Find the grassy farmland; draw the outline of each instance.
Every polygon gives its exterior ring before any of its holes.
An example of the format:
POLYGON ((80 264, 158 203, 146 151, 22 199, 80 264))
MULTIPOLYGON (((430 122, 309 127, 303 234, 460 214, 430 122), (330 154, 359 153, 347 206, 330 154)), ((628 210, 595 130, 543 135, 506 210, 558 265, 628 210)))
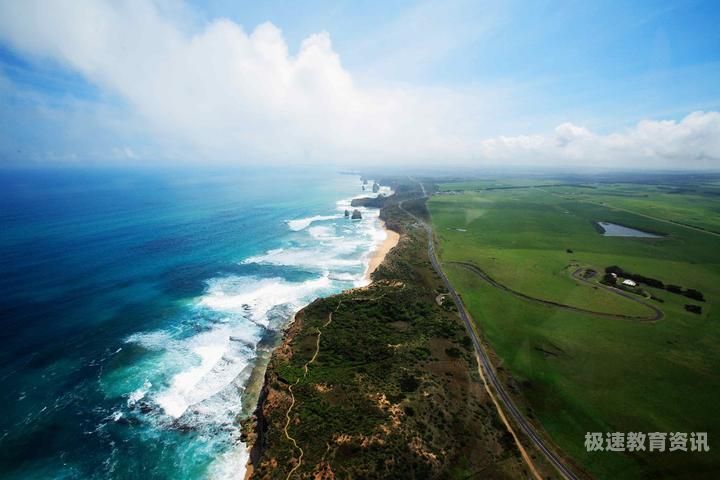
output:
POLYGON ((715 447, 720 436, 720 417, 713 412, 720 393, 720 315, 715 307, 720 301, 720 237, 679 223, 713 231, 720 222, 720 200, 710 184, 701 189, 647 184, 562 185, 563 181, 511 181, 501 183, 492 181, 441 184, 441 194, 433 196, 429 204, 445 270, 465 302, 483 334, 513 378, 529 410, 558 445, 599 478, 713 478, 720 465, 715 447), (648 308, 596 285, 577 280, 570 275, 577 268, 591 268, 601 273, 605 266, 620 265, 623 269, 703 292, 706 301, 700 303, 662 289, 643 286, 645 293, 661 300, 652 300, 665 314, 658 322, 630 321, 574 312, 522 299, 494 286, 457 262, 470 262, 505 286, 529 296, 599 312, 642 316, 648 308), (617 432, 708 432, 711 451, 706 453, 586 453, 583 442, 586 431, 617 432), (661 239, 604 237, 592 226, 594 221, 606 221, 664 235, 661 239), (686 311, 686 304, 697 304, 703 309, 700 315, 686 311))

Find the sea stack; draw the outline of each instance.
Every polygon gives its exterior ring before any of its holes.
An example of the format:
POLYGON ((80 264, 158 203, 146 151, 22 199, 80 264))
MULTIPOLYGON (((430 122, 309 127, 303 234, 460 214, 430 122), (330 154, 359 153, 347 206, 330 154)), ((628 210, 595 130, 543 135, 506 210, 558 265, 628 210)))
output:
POLYGON ((350 217, 350 213, 349 210, 345 209, 344 212, 344 217, 346 218, 350 217))
POLYGON ((373 185, 372 189, 373 193, 377 193, 378 192, 380 187, 378 183, 376 181, 373 185))
POLYGON ((352 215, 351 219, 355 220, 356 219, 362 219, 362 217, 361 212, 357 209, 355 209, 352 214, 352 215))

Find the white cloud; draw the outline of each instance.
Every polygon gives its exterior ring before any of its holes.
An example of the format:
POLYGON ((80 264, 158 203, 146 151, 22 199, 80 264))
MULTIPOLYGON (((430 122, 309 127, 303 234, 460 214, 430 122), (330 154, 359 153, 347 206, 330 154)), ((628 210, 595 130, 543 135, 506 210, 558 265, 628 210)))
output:
MULTIPOLYGON (((680 122, 643 122, 630 132, 601 136, 567 122, 559 126, 553 134, 482 139, 494 134, 512 101, 507 92, 475 88, 459 89, 405 85, 360 84, 343 65, 326 31, 307 36, 296 53, 291 51, 280 30, 270 23, 261 24, 249 33, 231 20, 219 19, 192 29, 188 11, 167 1, 25 0, 0 0, 0 40, 38 61, 52 60, 80 74, 110 96, 122 98, 132 130, 145 130, 164 151, 194 159, 247 162, 324 161, 404 162, 429 161, 437 163, 567 163, 621 165, 627 159, 657 166, 690 160, 699 166, 719 165, 717 113, 692 114, 680 122)), ((146 155, 132 145, 111 150, 116 158, 135 160, 146 155)))
POLYGON ((447 122, 459 122, 458 114, 474 101, 463 94, 439 89, 358 86, 342 65, 326 31, 311 35, 303 41, 297 53, 291 54, 280 30, 270 23, 261 24, 248 34, 234 22, 222 19, 211 22, 195 33, 187 34, 162 14, 153 2, 104 2, 81 0, 47 2, 30 0, 21 2, 0 2, 0 38, 26 54, 56 61, 77 72, 105 90, 123 98, 155 134, 171 143, 186 143, 196 153, 212 159, 236 159, 240 157, 285 159, 315 157, 329 160, 352 153, 354 158, 381 157, 410 158, 452 152, 459 156, 465 143, 447 122))
POLYGON ((602 135, 594 133, 586 128, 567 123, 557 126, 553 134, 491 138, 482 142, 481 150, 483 159, 494 162, 509 162, 522 164, 569 165, 600 167, 636 167, 717 169, 720 165, 720 113, 698 111, 688 115, 680 121, 660 121, 644 120, 626 131, 602 135))

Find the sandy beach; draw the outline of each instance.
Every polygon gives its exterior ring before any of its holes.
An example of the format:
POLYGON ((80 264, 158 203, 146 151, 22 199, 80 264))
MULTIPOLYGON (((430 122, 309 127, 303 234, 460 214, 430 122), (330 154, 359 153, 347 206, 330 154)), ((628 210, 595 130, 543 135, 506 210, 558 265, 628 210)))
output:
POLYGON ((400 236, 397 232, 387 229, 383 221, 383 227, 387 235, 386 239, 382 242, 372 254, 365 276, 368 281, 370 280, 370 276, 378 267, 382 262, 387 253, 394 247, 397 245, 400 236))

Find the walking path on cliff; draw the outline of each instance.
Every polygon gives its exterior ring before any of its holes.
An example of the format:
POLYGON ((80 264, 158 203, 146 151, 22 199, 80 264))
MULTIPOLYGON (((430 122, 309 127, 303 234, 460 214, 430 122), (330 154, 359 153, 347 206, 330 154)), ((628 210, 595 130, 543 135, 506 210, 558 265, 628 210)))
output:
MULTIPOLYGON (((310 360, 303 365, 304 372, 303 377, 299 377, 294 384, 288 387, 291 397, 291 403, 286 413, 286 423, 284 429, 284 433, 287 439, 292 442, 294 446, 300 453, 297 463, 288 473, 286 480, 289 480, 293 473, 301 466, 304 453, 303 449, 298 444, 296 440, 289 434, 288 430, 291 421, 290 414, 295 404, 295 398, 292 389, 293 386, 298 384, 300 380, 307 377, 309 365, 315 361, 319 353, 322 330, 318 329, 315 352, 310 360)), ((333 313, 337 312, 343 302, 339 302, 334 311, 329 313, 328 319, 323 326, 323 330, 332 323, 332 317, 333 313)))
MULTIPOLYGON (((333 320, 333 314, 337 313, 344 302, 341 299, 333 311, 329 313, 327 321, 323 324, 322 329, 317 328, 316 348, 313 355, 303 366, 303 376, 297 378, 293 384, 287 387, 291 397, 291 403, 285 415, 286 421, 284 428, 284 435, 294 446, 300 452, 297 463, 288 473, 286 480, 289 480, 293 474, 301 467, 304 454, 304 450, 298 444, 295 438, 290 435, 289 430, 291 419, 290 415, 292 410, 295 405, 295 396, 291 388, 307 377, 310 365, 316 361, 320 351, 320 342, 323 330, 331 324, 333 320)), ((385 292, 377 297, 358 297, 350 299, 350 301, 377 301, 386 296, 385 292)), ((370 287, 362 287, 356 290, 365 290, 370 287)), ((401 288, 403 290, 404 284, 401 288)))

